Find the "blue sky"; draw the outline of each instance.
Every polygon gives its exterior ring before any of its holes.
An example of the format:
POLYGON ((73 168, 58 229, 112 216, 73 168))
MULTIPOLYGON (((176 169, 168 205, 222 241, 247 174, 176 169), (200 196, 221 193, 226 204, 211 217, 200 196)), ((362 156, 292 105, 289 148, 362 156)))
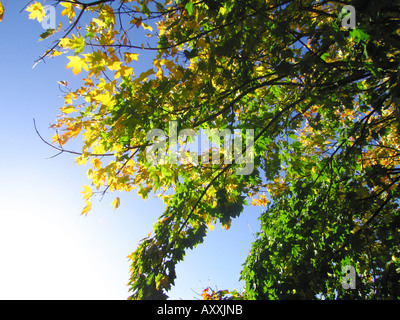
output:
MULTIPOLYGON (((50 142, 53 132, 49 127, 55 120, 63 101, 57 80, 69 81, 71 88, 80 81, 82 74, 75 76, 65 66, 68 61, 65 55, 39 64, 33 69, 34 62, 51 44, 37 41, 43 29, 37 21, 29 20, 27 12, 19 13, 28 0, 1 0, 6 10, 0 26, 1 49, 0 54, 0 166, 1 174, 0 195, 0 299, 124 299, 128 298, 129 262, 126 257, 135 249, 139 241, 151 231, 154 223, 163 211, 164 205, 157 199, 143 200, 133 192, 106 195, 102 201, 93 200, 91 212, 86 216, 79 215, 84 205, 82 186, 90 183, 86 176, 86 167, 76 165, 74 155, 66 154, 50 159, 56 152, 41 141, 34 130, 33 117, 42 136, 50 142), (115 196, 121 197, 121 206, 116 212, 110 204, 115 196)), ((254 239, 252 233, 258 230, 258 218, 261 208, 248 207, 240 218, 233 221, 231 229, 225 232, 218 224, 214 231, 210 231, 204 243, 188 253, 184 261, 178 264, 176 284, 168 294, 172 299, 198 299, 202 289, 210 286, 215 289, 236 289, 241 292, 243 284, 238 282, 240 270, 254 239)), ((60 18, 61 7, 56 9, 56 17, 60 18)))

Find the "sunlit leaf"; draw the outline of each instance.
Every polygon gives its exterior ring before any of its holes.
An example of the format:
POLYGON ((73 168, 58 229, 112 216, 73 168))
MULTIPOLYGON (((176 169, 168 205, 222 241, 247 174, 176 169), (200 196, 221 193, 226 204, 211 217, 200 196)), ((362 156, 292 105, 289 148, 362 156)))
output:
POLYGON ((77 56, 68 56, 67 58, 71 61, 67 64, 66 68, 72 68, 72 70, 75 75, 80 73, 82 70, 83 69, 86 71, 90 70, 89 69, 87 63, 81 57, 77 56))
POLYGON ((4 13, 4 7, 1 2, 0 0, 0 23, 3 19, 4 13))
POLYGON ((115 210, 119 207, 120 203, 120 199, 118 196, 112 203, 111 205, 114 207, 114 211, 115 210))
POLYGON ((84 188, 84 191, 82 193, 84 194, 84 198, 85 200, 89 200, 92 196, 93 194, 92 189, 88 186, 86 185, 82 188, 84 188))
POLYGON ((72 22, 72 21, 75 16, 75 12, 73 3, 69 2, 62 2, 60 3, 64 8, 62 12, 61 11, 61 16, 67 16, 70 22, 72 22))
POLYGON ((90 210, 91 210, 91 201, 87 200, 85 202, 86 204, 81 213, 82 215, 84 215, 82 214, 87 215, 90 210))
POLYGON ((42 22, 43 18, 46 16, 46 12, 44 8, 41 3, 35 1, 35 2, 29 5, 26 9, 26 11, 30 13, 29 15, 29 19, 36 19, 40 22, 42 22))

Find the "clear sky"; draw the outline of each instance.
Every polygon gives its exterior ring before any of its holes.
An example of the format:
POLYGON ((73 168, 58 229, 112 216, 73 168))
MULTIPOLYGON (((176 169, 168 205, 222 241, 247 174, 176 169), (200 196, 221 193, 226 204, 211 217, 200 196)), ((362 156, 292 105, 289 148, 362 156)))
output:
MULTIPOLYGON (((64 154, 48 160, 56 152, 41 141, 34 130, 33 117, 43 138, 50 140, 54 133, 48 126, 53 123, 63 102, 57 81, 68 81, 71 87, 82 78, 82 74, 75 76, 65 66, 68 61, 65 55, 49 60, 32 68, 36 59, 48 48, 49 42, 38 42, 39 36, 44 31, 39 22, 28 19, 28 13, 19 11, 30 1, 26 0, 1 0, 6 10, 0 26, 0 153, 1 182, 0 187, 0 299, 124 299, 128 298, 129 262, 126 257, 136 248, 139 240, 147 236, 158 217, 162 214, 164 206, 158 199, 143 200, 133 192, 106 195, 102 201, 93 200, 91 212, 86 216, 79 215, 84 205, 82 186, 91 182, 86 178, 86 167, 76 165, 74 155, 64 154), (121 207, 115 211, 110 204, 115 196, 121 197, 121 207)), ((218 224, 214 231, 210 231, 204 243, 188 253, 184 261, 177 266, 176 286, 167 294, 173 299, 199 299, 201 290, 209 286, 215 289, 235 289, 242 291, 243 283, 238 282, 240 270, 254 239, 252 233, 258 230, 260 207, 245 209, 241 217, 233 221, 231 229, 225 232, 218 224)), ((61 7, 56 9, 56 17, 60 18, 61 7)))

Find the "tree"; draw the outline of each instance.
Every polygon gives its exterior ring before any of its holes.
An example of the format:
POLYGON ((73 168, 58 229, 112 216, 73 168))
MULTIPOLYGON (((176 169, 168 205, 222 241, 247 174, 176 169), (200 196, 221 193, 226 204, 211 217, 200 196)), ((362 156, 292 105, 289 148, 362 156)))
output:
MULTIPOLYGON (((244 264, 241 277, 246 283, 245 292, 202 292, 205 299, 346 299, 400 299, 399 207, 400 57, 399 1, 224 0, 180 1, 121 0, 75 1, 57 0, 70 24, 39 60, 70 52, 68 67, 76 74, 86 72, 82 87, 67 92, 61 114, 52 127, 57 130, 52 145, 62 153, 67 142, 81 134, 83 145, 77 164, 92 163, 88 175, 94 186, 84 186, 85 214, 89 211, 93 194, 119 190, 132 191, 135 187, 144 199, 151 193, 161 196, 167 206, 151 232, 130 256, 132 261, 130 285, 133 299, 165 299, 176 277, 175 265, 184 259, 185 251, 203 242, 209 227, 219 222, 227 229, 248 203, 266 207, 260 210, 261 229, 244 264), (178 142, 174 137, 184 129, 235 132, 241 147, 232 148, 232 136, 224 144, 224 157, 217 153, 194 154, 185 152, 192 132, 186 131, 178 142), (135 76, 132 62, 142 58, 147 54, 154 54, 154 61, 147 71, 135 76), (346 265, 356 270, 355 290, 341 285, 346 265), (150 37, 147 44, 136 43, 137 34, 143 31, 150 37), (353 5, 357 16, 347 16, 342 10, 344 5, 353 5), (345 28, 344 19, 356 19, 356 29, 345 28), (253 139, 248 139, 246 129, 254 130, 253 139), (79 27, 85 15, 90 21, 83 27, 79 27), (251 161, 252 170, 240 170, 251 161)), ((40 20, 45 14, 41 3, 35 2, 28 6, 31 17, 40 20)), ((55 34, 55 29, 42 35, 43 39, 55 34)), ((118 197, 113 203, 115 209, 119 204, 118 197)))

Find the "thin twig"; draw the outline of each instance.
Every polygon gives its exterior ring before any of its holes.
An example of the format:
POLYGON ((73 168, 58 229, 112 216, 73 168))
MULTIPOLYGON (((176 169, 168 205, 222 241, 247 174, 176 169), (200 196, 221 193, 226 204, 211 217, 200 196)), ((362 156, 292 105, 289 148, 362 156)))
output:
MULTIPOLYGON (((64 152, 77 155, 83 155, 83 153, 64 149, 60 144, 60 147, 57 147, 45 140, 40 134, 37 128, 36 123, 34 117, 33 119, 34 127, 37 134, 42 141, 46 144, 54 149, 55 149, 60 152, 50 158, 53 158, 59 155, 64 152)), ((97 157, 110 156, 114 156, 115 154, 108 153, 100 154, 93 153, 89 153, 90 156, 97 157)))

